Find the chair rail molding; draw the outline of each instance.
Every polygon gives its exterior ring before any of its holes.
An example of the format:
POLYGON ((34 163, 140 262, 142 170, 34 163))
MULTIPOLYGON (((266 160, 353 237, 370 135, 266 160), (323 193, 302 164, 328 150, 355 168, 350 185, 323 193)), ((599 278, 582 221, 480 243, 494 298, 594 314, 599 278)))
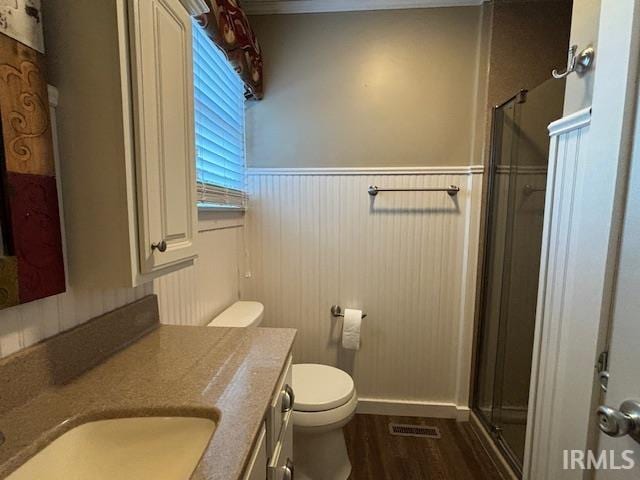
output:
POLYGON ((329 175, 339 176, 344 175, 446 175, 473 174, 480 174, 484 172, 484 167, 481 165, 473 165, 469 166, 418 166, 396 167, 351 167, 319 168, 277 167, 249 167, 246 174, 255 176, 288 175, 293 175, 297 176, 306 175, 314 175, 318 176, 329 175))

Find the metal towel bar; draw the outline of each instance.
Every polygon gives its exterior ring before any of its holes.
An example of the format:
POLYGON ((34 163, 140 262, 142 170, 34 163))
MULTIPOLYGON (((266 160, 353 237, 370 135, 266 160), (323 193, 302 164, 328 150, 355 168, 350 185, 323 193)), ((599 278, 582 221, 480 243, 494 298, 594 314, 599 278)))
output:
POLYGON ((371 196, 376 196, 380 192, 405 192, 414 191, 418 192, 422 191, 429 192, 447 192, 449 196, 454 196, 460 191, 459 187, 455 185, 451 185, 448 187, 427 187, 405 188, 382 188, 374 185, 368 186, 368 194, 371 196))

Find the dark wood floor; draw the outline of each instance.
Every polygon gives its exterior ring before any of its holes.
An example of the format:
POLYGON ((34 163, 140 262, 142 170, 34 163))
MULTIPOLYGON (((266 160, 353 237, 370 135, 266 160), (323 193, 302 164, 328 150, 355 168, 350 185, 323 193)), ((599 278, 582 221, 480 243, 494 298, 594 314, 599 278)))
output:
POLYGON ((345 428, 345 437, 352 465, 351 480, 494 480, 503 478, 498 472, 468 422, 461 423, 451 420, 369 415, 357 415, 345 428), (429 425, 439 427, 442 439, 435 439, 395 436, 389 434, 388 422, 429 425))

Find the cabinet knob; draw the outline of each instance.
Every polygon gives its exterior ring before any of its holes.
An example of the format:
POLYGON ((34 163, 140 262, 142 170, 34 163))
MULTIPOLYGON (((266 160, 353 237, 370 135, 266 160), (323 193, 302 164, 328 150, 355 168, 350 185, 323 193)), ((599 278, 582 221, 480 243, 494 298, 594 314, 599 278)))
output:
POLYGON ((163 240, 157 243, 152 243, 151 247, 153 251, 157 249, 160 252, 165 252, 167 248, 167 244, 165 240, 163 240))
POLYGON ((289 458, 287 458, 285 466, 283 468, 283 480, 294 480, 294 465, 293 461, 289 458))
POLYGON ((282 395, 283 400, 282 401, 282 413, 287 413, 293 409, 295 399, 295 395, 291 386, 286 384, 283 390, 282 395))

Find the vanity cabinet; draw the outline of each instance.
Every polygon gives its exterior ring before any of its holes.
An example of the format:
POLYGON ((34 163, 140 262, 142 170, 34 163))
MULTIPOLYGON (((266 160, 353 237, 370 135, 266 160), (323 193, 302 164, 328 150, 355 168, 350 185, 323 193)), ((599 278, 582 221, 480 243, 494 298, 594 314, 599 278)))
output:
POLYGON ((59 89, 61 101, 57 111, 60 158, 70 281, 74 284, 104 287, 131 287, 191 264, 196 256, 195 237, 197 230, 191 17, 207 8, 201 0, 103 0, 99 2, 49 0, 42 5, 50 82, 59 89))
POLYGON ((293 429, 292 412, 287 413, 287 422, 273 451, 269 462, 267 480, 292 480, 294 471, 293 452, 293 429))
POLYGON ((290 480, 290 473, 294 471, 293 456, 293 407, 295 396, 292 386, 292 360, 290 356, 280 379, 267 416, 267 448, 270 453, 267 480, 290 480))
POLYGON ((259 434, 243 480, 292 480, 294 471, 293 450, 293 411, 294 393, 292 387, 292 357, 289 358, 278 383, 265 418, 265 423, 259 434))
POLYGON ((266 426, 263 424, 255 447, 247 467, 247 472, 244 477, 244 480, 265 480, 267 476, 267 464, 268 460, 266 442, 266 426))

